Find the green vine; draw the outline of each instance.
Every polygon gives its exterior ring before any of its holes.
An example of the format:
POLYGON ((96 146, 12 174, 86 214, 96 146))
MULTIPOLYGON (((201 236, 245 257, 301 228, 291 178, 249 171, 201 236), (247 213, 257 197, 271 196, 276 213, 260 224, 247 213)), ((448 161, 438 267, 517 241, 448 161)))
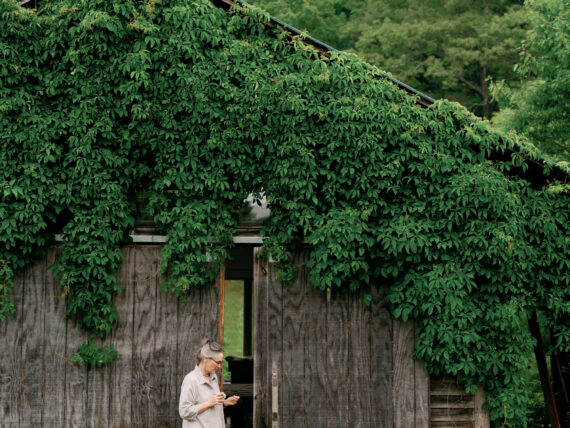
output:
POLYGON ((121 290, 115 275, 121 263, 120 245, 126 242, 134 224, 135 207, 128 196, 142 190, 151 190, 150 210, 156 224, 167 236, 161 267, 169 279, 165 287, 183 300, 191 288, 211 285, 230 247, 238 221, 236 211, 248 194, 266 195, 272 212, 263 230, 265 249, 282 269, 282 281, 292 280, 294 269, 287 263, 292 253, 307 241, 312 245, 309 266, 314 287, 347 287, 355 291, 372 281, 389 284, 388 300, 394 317, 418 320, 419 334, 415 354, 431 373, 455 374, 472 393, 478 383, 484 385, 493 425, 525 426, 526 397, 523 382, 533 341, 525 326, 526 318, 537 309, 554 338, 552 352, 570 351, 570 282, 569 186, 545 175, 534 185, 523 173, 541 158, 536 149, 521 146, 514 136, 500 136, 461 107, 443 100, 426 109, 357 57, 338 53, 322 54, 268 21, 266 14, 254 8, 234 7, 228 14, 208 1, 44 1, 37 12, 23 9, 17 0, 0 0, 0 174, 0 319, 15 311, 9 297, 15 273, 43 254, 58 227, 63 230, 62 254, 54 267, 67 297, 67 314, 89 333, 89 340, 78 352, 76 361, 95 367, 114 359, 112 344, 91 345, 106 338, 118 321, 112 298, 121 290))

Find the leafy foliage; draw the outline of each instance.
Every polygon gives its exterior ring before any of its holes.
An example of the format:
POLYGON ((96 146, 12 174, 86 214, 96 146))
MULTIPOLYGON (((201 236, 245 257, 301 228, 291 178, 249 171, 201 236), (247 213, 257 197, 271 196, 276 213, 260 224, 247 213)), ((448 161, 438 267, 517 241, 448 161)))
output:
POLYGON ((526 3, 526 7, 529 11, 531 26, 516 70, 521 82, 520 88, 513 88, 509 82, 500 81, 495 84, 494 93, 501 105, 501 112, 492 120, 506 130, 514 130, 526 136, 547 154, 558 161, 570 162, 570 0, 540 0, 526 3))
MULTIPOLYGON (((315 287, 348 287, 355 291, 372 281, 388 284, 392 314, 404 320, 416 318, 420 326, 416 354, 431 373, 454 373, 473 391, 477 384, 484 384, 494 425, 524 426, 526 396, 521 390, 533 341, 524 327, 526 315, 537 308, 544 312, 543 321, 554 332, 553 351, 569 349, 570 250, 568 185, 552 179, 543 185, 529 183, 522 174, 541 154, 496 133, 457 104, 443 101, 424 109, 371 66, 353 56, 337 53, 321 54, 268 21, 268 16, 256 8, 234 7, 228 14, 208 1, 125 2, 53 0, 36 13, 23 10, 15 0, 1 0, 0 5, 0 107, 2 172, 1 229, 2 314, 13 310, 8 299, 13 273, 48 246, 53 225, 64 225, 63 253, 55 266, 68 299, 67 313, 90 333, 90 344, 105 338, 118 320, 111 299, 121 289, 114 276, 121 261, 119 247, 132 227, 134 207, 127 196, 145 188, 152 190, 150 212, 167 237, 161 266, 170 279, 166 287, 183 300, 192 287, 209 286, 228 251, 237 223, 236 210, 248 194, 266 195, 272 211, 263 231, 265 251, 282 267, 282 281, 290 280, 295 272, 288 262, 292 253, 307 240, 313 247, 309 261, 311 280, 315 287)), ((87 343, 78 354, 87 365, 112 359, 112 347, 94 349, 87 343)))
POLYGON ((109 344, 103 345, 97 345, 93 343, 84 343, 79 348, 76 354, 71 357, 71 361, 81 366, 85 365, 90 369, 103 366, 108 363, 118 358, 118 352, 109 344))

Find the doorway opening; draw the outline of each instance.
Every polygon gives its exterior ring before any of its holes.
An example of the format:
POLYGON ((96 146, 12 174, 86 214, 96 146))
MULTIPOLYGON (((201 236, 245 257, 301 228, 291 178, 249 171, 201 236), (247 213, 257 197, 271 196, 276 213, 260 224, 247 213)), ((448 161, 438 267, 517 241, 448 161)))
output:
POLYGON ((253 313, 253 247, 234 247, 230 254, 230 260, 227 260, 223 283, 224 289, 221 295, 223 299, 223 345, 224 349, 223 390, 228 396, 237 395, 241 398, 235 406, 229 406, 224 409, 227 425, 233 428, 248 428, 253 427, 253 379, 254 367, 253 354, 254 348, 253 313))

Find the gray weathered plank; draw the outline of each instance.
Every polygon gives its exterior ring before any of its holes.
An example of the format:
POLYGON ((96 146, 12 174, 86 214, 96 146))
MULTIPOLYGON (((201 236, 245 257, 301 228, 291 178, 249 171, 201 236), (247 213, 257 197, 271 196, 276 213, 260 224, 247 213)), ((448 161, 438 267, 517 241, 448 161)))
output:
POLYGON ((20 376, 19 412, 20 426, 36 426, 41 425, 42 407, 42 392, 45 380, 43 366, 44 352, 43 348, 44 322, 44 284, 46 272, 46 261, 43 259, 33 264, 26 272, 24 276, 22 315, 22 331, 21 354, 20 376))
POLYGON ((490 423, 489 412, 483 409, 483 405, 485 402, 485 397, 483 388, 481 386, 477 388, 473 401, 474 408, 473 419, 473 428, 490 428, 490 423))
POLYGON ((407 428, 415 425, 415 397, 414 388, 415 384, 414 371, 414 362, 412 357, 414 342, 413 322, 403 322, 399 320, 394 320, 393 341, 393 363, 394 367, 393 376, 394 421, 394 428, 407 428))
POLYGON ((133 335, 132 374, 132 388, 131 392, 132 398, 132 424, 138 426, 150 426, 155 412, 154 403, 150 396, 154 391, 155 374, 151 370, 154 347, 154 336, 156 284, 153 260, 148 247, 138 247, 136 251, 134 279, 134 308, 133 322, 134 326, 133 335))
POLYGON ((329 369, 327 365, 328 354, 327 339, 327 320, 326 313, 327 309, 326 292, 314 288, 310 283, 308 270, 304 264, 308 258, 308 253, 298 259, 301 266, 298 277, 304 283, 305 293, 304 311, 305 315, 305 348, 304 352, 305 378, 305 390, 306 422, 305 427, 335 426, 335 419, 336 403, 326 399, 328 387, 328 377, 329 369))
POLYGON ((112 363, 111 369, 109 391, 110 389, 109 417, 111 425, 117 427, 126 427, 131 426, 132 398, 132 385, 131 381, 134 325, 133 319, 134 301, 135 262, 137 247, 127 246, 122 249, 123 262, 117 273, 117 280, 122 289, 115 299, 115 303, 118 313, 118 323, 111 336, 110 340, 118 353, 118 359, 112 363))
POLYGON ((328 353, 326 361, 328 384, 325 400, 330 401, 334 406, 334 411, 330 416, 329 423, 334 426, 334 422, 336 419, 336 426, 350 426, 349 415, 349 397, 347 385, 349 374, 349 368, 346 366, 349 359, 349 313, 348 292, 345 290, 331 289, 327 298, 327 309, 326 313, 327 321, 327 343, 328 353))
POLYGON ((13 289, 13 293, 10 297, 15 305, 16 313, 7 318, 4 322, 0 323, 0 347, 3 351, 0 357, 0 420, 9 428, 15 428, 20 426, 18 408, 20 388, 20 367, 23 363, 21 359, 21 348, 24 338, 22 334, 22 330, 23 314, 26 309, 23 302, 24 282, 25 274, 20 274, 14 278, 13 289))
POLYGON ((268 400, 270 397, 267 361, 268 351, 267 327, 268 325, 268 295, 267 291, 269 282, 268 263, 266 259, 258 258, 260 249, 256 248, 254 251, 254 277, 253 281, 254 293, 254 405, 254 426, 262 428, 270 426, 268 400))
POLYGON ((178 386, 178 393, 184 377, 188 373, 193 369, 196 363, 195 358, 195 352, 202 339, 207 338, 209 333, 201 331, 200 316, 200 294, 199 290, 191 290, 187 298, 187 303, 183 305, 179 303, 177 314, 177 362, 178 386))
POLYGON ((153 247, 149 250, 152 254, 153 271, 156 276, 155 299, 156 303, 155 320, 155 345, 152 366, 152 372, 156 382, 156 388, 153 396, 155 412, 155 426, 175 426, 179 420, 178 411, 178 400, 177 391, 182 379, 177 377, 176 369, 177 365, 176 354, 176 336, 175 331, 177 319, 177 306, 176 297, 171 293, 161 291, 160 284, 165 279, 159 276, 160 247, 153 247))
MULTIPOLYGON (((311 304, 306 301, 306 279, 304 273, 304 269, 300 269, 291 285, 282 286, 274 275, 270 276, 269 289, 269 337, 270 363, 269 372, 274 367, 279 368, 280 382, 279 389, 280 394, 279 409, 280 426, 301 427, 305 426, 307 415, 307 403, 305 393, 305 384, 309 381, 304 362, 305 357, 306 333, 307 329, 312 328, 307 322, 305 310, 311 304), (282 355, 279 355, 279 346, 282 342, 282 355)), ((292 261, 296 266, 300 266, 304 258, 302 254, 296 253, 292 261)), ((274 271, 271 267, 270 272, 274 271)))
POLYGON ((60 253, 60 249, 52 246, 48 251, 46 259, 46 272, 44 280, 45 284, 45 293, 44 308, 45 312, 43 337, 45 350, 44 354, 45 380, 43 391, 43 401, 42 422, 43 426, 55 426, 60 427, 65 425, 65 373, 66 369, 65 350, 66 322, 64 317, 65 309, 65 298, 59 282, 59 278, 55 278, 49 267, 53 265, 60 253))
POLYGON ((392 340, 393 332, 391 316, 386 306, 385 300, 386 286, 373 285, 370 289, 370 293, 372 297, 370 309, 371 313, 370 320, 370 332, 371 370, 370 374, 373 403, 371 411, 371 426, 381 428, 392 428, 394 424, 393 421, 393 399, 392 376, 393 367, 392 340))
POLYGON ((371 381, 370 383, 371 368, 370 329, 369 331, 370 316, 370 312, 361 301, 360 294, 350 293, 349 304, 349 359, 348 363, 349 373, 349 382, 347 386, 349 395, 349 419, 353 427, 366 427, 371 426, 370 418, 372 410, 371 381))
POLYGON ((425 369, 423 362, 414 359, 414 370, 415 392, 415 428, 429 428, 430 424, 430 392, 429 388, 430 386, 429 375, 425 369))
POLYGON ((86 423, 87 411, 86 407, 87 403, 87 369, 74 364, 68 361, 76 352, 81 343, 87 341, 87 334, 78 330, 76 323, 72 320, 68 319, 66 323, 66 339, 65 346, 66 352, 65 354, 67 363, 65 367, 65 380, 66 384, 65 405, 65 417, 66 421, 65 426, 84 426, 86 423))
MULTIPOLYGON (((110 387, 111 383, 111 366, 108 364, 103 367, 90 369, 87 372, 87 378, 86 387, 87 391, 85 424, 90 427, 106 427, 110 425, 109 411, 110 411, 111 391, 110 387)), ((97 340, 98 345, 105 342, 97 340)))

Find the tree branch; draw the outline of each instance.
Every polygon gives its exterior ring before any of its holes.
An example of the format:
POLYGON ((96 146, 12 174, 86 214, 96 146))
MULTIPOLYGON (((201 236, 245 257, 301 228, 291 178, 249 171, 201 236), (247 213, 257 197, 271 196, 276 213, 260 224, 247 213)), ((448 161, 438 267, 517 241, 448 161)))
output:
POLYGON ((457 77, 459 80, 461 82, 467 87, 478 93, 483 97, 484 95, 482 89, 476 86, 467 80, 460 74, 458 74, 457 77))

